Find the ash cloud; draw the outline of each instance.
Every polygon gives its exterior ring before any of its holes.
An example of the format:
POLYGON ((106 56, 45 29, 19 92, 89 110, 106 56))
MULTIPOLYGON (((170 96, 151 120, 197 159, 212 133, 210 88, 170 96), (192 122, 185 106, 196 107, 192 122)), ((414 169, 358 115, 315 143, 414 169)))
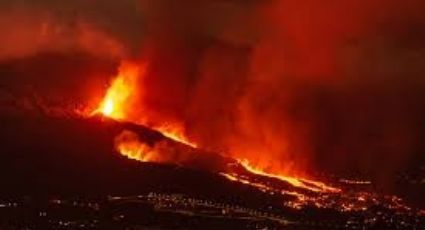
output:
POLYGON ((422 116, 425 112, 423 99, 425 58, 422 40, 424 30, 423 1, 376 1, 341 2, 327 1, 197 1, 142 1, 146 8, 147 38, 144 44, 143 57, 151 63, 150 75, 145 82, 147 89, 147 103, 150 109, 165 120, 174 119, 185 122, 189 136, 199 142, 202 146, 227 152, 241 158, 247 158, 270 171, 285 171, 298 175, 321 167, 338 171, 349 169, 370 173, 378 180, 383 180, 404 167, 423 149, 424 125, 422 116))
POLYGON ((0 6, 0 41, 2 45, 0 52, 0 59, 23 58, 47 52, 63 52, 67 53, 84 52, 97 57, 112 58, 122 58, 131 54, 131 50, 137 49, 135 40, 140 41, 142 31, 141 27, 136 30, 133 29, 141 21, 140 13, 137 8, 137 2, 129 0, 123 1, 118 5, 113 1, 60 1, 38 0, 34 1, 22 0, 20 1, 1 1, 0 6))
MULTIPOLYGON (((328 1, 228 0, 185 0, 89 1, 11 1, 2 5, 1 10, 7 9, 7 13, 0 16, 0 27, 6 25, 15 37, 21 37, 22 46, 13 46, 19 39, 4 40, 6 36, 0 37, 4 44, 11 44, 0 51, 2 57, 29 55, 52 47, 71 50, 85 45, 61 45, 69 40, 68 36, 49 38, 41 46, 27 41, 33 30, 23 28, 43 25, 43 17, 52 18, 52 28, 65 26, 75 37, 81 21, 83 26, 89 25, 101 37, 120 47, 114 56, 139 58, 149 62, 148 76, 144 80, 144 106, 157 122, 177 121, 185 125, 188 136, 205 148, 226 152, 252 161, 262 167, 272 171, 283 171, 293 174, 314 173, 315 169, 342 171, 347 169, 370 173, 379 180, 385 181, 386 177, 405 167, 423 154, 425 147, 424 97, 425 87, 424 2, 419 0, 396 1, 368 0, 336 2, 328 1), (18 9, 18 18, 5 23, 11 8, 18 9)), ((97 41, 85 46, 89 50, 115 53, 107 46, 97 41)))

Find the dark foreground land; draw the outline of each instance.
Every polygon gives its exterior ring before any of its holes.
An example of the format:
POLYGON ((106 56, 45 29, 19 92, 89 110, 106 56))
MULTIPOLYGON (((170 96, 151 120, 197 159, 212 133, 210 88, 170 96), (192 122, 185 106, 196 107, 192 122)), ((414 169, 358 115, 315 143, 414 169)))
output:
POLYGON ((125 129, 135 130, 145 139, 153 141, 165 138, 162 135, 146 128, 129 124, 122 124, 98 118, 82 119, 78 118, 50 117, 42 115, 26 115, 14 113, 10 115, 1 115, 0 143, 2 147, 0 154, 0 229, 425 229, 425 217, 418 209, 406 210, 393 209, 389 203, 375 203, 368 205, 366 210, 346 211, 336 208, 319 208, 311 204, 296 208, 283 204, 291 202, 292 197, 279 194, 264 193, 252 187, 230 181, 219 175, 207 170, 202 170, 196 165, 192 168, 167 165, 145 164, 125 158, 114 151, 113 141, 115 136, 125 129))

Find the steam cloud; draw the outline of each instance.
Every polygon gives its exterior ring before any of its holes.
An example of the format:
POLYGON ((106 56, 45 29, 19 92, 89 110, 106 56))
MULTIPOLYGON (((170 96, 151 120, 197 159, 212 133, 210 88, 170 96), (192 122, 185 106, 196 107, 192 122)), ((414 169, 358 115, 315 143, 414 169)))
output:
MULTIPOLYGON (((144 105, 158 122, 179 121, 185 125, 188 136, 204 147, 233 154, 240 158, 246 158, 269 170, 300 174, 319 168, 339 170, 349 169, 372 173, 380 180, 400 169, 425 150, 424 94, 425 84, 425 30, 424 3, 420 0, 397 1, 393 0, 327 1, 304 1, 252 0, 248 1, 194 0, 141 0, 124 2, 117 10, 110 11, 119 4, 106 1, 81 1, 63 3, 80 15, 81 22, 64 30, 74 35, 74 40, 54 33, 32 43, 27 38, 44 31, 45 13, 58 12, 59 4, 52 1, 39 1, 36 7, 23 11, 1 14, 0 23, 3 32, 10 31, 7 36, 0 36, 2 44, 19 44, 5 46, 0 51, 0 59, 31 54, 47 49, 73 49, 77 46, 97 55, 130 56, 149 61, 148 77, 144 79, 144 105), (80 38, 89 30, 88 40, 80 38)), ((64 22, 53 15, 54 20, 46 28, 62 28, 64 22)))

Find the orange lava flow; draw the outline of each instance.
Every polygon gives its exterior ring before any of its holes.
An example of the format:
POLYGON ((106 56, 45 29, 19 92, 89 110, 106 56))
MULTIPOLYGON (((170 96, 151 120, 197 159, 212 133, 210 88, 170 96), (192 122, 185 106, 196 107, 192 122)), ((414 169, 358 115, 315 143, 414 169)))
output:
POLYGON ((285 181, 296 187, 304 188, 305 189, 316 192, 331 192, 333 193, 342 191, 340 189, 328 186, 325 184, 321 182, 311 180, 292 177, 285 176, 277 174, 273 174, 265 172, 250 165, 249 161, 245 160, 241 161, 238 162, 248 171, 255 174, 277 179, 284 181, 285 181))
POLYGON ((184 130, 178 125, 163 125, 161 126, 152 128, 160 132, 165 136, 171 139, 181 143, 185 144, 194 148, 196 148, 198 147, 196 143, 189 141, 189 139, 182 133, 185 133, 181 130, 184 130))
MULTIPOLYGON (((146 126, 161 133, 165 136, 173 140, 195 148, 199 147, 195 143, 191 142, 185 135, 183 126, 177 123, 168 122, 160 125, 152 126, 143 108, 143 92, 143 88, 139 85, 146 72, 146 65, 135 64, 128 62, 124 62, 121 66, 118 74, 111 83, 102 101, 92 114, 100 114, 106 117, 118 120, 131 122, 146 126)), ((119 153, 131 159, 146 162, 162 162, 165 160, 160 156, 160 152, 155 149, 155 146, 149 146, 139 140, 136 134, 129 132, 123 132, 115 138, 115 147, 119 153)), ((303 188, 315 192, 339 192, 339 189, 328 186, 321 182, 269 173, 259 168, 253 167, 248 160, 236 160, 248 171, 254 174, 276 179, 287 182, 296 187, 303 188)), ((256 183, 255 187, 266 189, 256 183)), ((241 183, 250 184, 248 180, 241 183)), ((225 177, 230 179, 229 174, 225 177)))

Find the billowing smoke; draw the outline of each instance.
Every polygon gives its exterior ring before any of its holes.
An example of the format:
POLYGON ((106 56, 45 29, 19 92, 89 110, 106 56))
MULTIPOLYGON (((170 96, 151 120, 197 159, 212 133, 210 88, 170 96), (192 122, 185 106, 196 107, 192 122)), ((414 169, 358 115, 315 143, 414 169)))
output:
POLYGON ((405 166, 415 151, 422 151, 424 102, 422 101, 424 85, 425 47, 422 42, 424 37, 425 20, 423 16, 424 3, 420 1, 346 1, 342 2, 328 1, 155 1, 144 0, 143 3, 147 25, 147 34, 142 55, 150 64, 150 73, 145 82, 148 107, 159 120, 176 120, 184 122, 189 136, 202 146, 226 152, 251 161, 267 170, 301 174, 321 167, 339 170, 356 170, 373 174, 380 180, 405 166))
POLYGON ((0 36, 8 46, 0 50, 0 58, 26 55, 46 50, 64 50, 82 49, 96 56, 132 57, 148 63, 147 75, 143 80, 145 115, 149 114, 156 123, 178 122, 184 125, 188 137, 203 147, 248 159, 258 166, 270 171, 282 171, 292 174, 314 173, 314 169, 353 170, 374 174, 378 180, 404 167, 424 150, 425 80, 425 30, 424 3, 420 0, 301 1, 281 0, 184 0, 180 1, 166 0, 108 1, 72 1, 61 3, 40 0, 37 4, 31 3, 30 14, 24 10, 0 15, 0 27, 15 24, 8 36, 0 36), (44 36, 27 41, 33 34, 44 36), (71 9, 61 18, 64 8, 71 9), (72 26, 64 22, 73 18, 72 26))
POLYGON ((103 57, 123 57, 129 53, 134 47, 130 47, 128 41, 135 39, 140 40, 140 31, 133 33, 133 38, 128 38, 130 29, 125 25, 137 22, 141 19, 137 16, 126 16, 126 12, 131 11, 137 12, 131 4, 131 1, 123 1, 121 5, 127 6, 125 10, 120 7, 116 7, 109 1, 62 1, 62 2, 43 0, 29 1, 23 1, 2 1, 0 4, 0 40, 2 47, 0 50, 0 60, 10 58, 20 58, 34 55, 45 52, 86 52, 92 55, 103 57), (114 20, 108 20, 108 19, 115 14, 114 20))

